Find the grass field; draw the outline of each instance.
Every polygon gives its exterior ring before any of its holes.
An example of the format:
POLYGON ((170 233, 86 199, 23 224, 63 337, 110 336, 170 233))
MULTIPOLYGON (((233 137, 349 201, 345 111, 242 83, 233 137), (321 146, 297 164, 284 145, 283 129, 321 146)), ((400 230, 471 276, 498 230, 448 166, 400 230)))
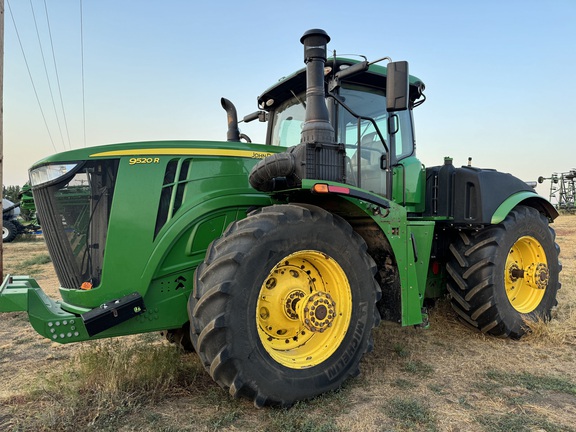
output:
MULTIPOLYGON (((373 431, 576 431, 576 216, 565 215, 554 223, 563 266, 559 304, 550 323, 533 325, 533 333, 518 342, 484 336, 461 325, 444 299, 432 310, 430 329, 403 328, 391 323, 383 323, 375 332, 375 350, 363 358, 360 377, 349 381, 340 390, 294 406, 288 410, 268 408, 258 410, 248 401, 232 399, 211 380, 193 353, 182 353, 156 333, 63 346, 42 338, 30 328, 25 313, 0 314, 0 431, 75 431, 82 430, 115 431, 373 431)), ((33 275, 49 295, 58 299, 57 283, 43 241, 30 238, 4 245, 5 273, 33 275)))

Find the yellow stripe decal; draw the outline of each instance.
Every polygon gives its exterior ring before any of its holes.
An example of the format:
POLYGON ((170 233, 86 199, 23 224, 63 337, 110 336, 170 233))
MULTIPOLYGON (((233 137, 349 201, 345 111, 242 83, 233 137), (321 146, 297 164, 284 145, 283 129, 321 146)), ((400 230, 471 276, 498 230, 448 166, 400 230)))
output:
POLYGON ((185 155, 208 156, 216 156, 239 157, 258 159, 262 159, 274 153, 266 152, 259 152, 247 150, 218 149, 202 148, 152 148, 150 149, 143 149, 123 150, 107 151, 93 154, 89 157, 123 156, 163 155, 185 155))

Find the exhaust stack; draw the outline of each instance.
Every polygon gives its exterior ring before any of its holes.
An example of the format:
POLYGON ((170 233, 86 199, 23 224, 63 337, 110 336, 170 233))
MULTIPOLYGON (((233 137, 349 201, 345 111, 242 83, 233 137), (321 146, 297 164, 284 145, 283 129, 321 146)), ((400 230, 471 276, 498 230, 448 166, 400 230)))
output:
POLYGON ((221 104, 223 108, 227 114, 227 123, 228 127, 227 134, 227 141, 240 141, 240 131, 238 127, 237 111, 233 103, 229 100, 225 98, 221 98, 221 104))

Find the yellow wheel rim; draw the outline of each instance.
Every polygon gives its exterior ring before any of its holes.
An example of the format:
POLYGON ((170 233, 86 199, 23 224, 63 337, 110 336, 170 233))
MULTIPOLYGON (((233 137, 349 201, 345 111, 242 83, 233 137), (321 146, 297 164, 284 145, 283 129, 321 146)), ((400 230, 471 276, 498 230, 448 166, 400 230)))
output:
POLYGON ((509 251, 506 263, 505 276, 505 284, 507 296, 512 306, 520 313, 528 313, 534 311, 543 299, 549 280, 549 273, 546 255, 540 242, 530 236, 524 236, 519 238, 509 251))
POLYGON ((291 254, 279 262, 271 271, 261 287, 256 310, 256 319, 259 336, 263 346, 273 359, 284 366, 295 369, 309 368, 321 363, 333 355, 344 339, 351 320, 352 302, 350 286, 345 273, 337 262, 325 254, 310 249, 291 254))

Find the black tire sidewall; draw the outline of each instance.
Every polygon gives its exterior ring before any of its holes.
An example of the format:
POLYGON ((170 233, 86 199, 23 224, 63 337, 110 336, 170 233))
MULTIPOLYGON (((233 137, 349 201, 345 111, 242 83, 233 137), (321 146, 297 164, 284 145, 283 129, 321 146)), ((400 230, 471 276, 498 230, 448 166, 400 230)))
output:
POLYGON ((363 259, 356 243, 350 242, 350 236, 340 229, 325 225, 308 223, 288 224, 275 227, 261 238, 257 248, 247 255, 236 275, 235 286, 231 291, 232 300, 227 311, 228 325, 233 342, 229 344, 230 355, 242 364, 237 368, 242 371, 242 380, 258 382, 258 388, 265 394, 273 397, 281 387, 281 399, 304 399, 337 388, 351 371, 355 370, 365 350, 373 326, 376 295, 374 277, 363 259), (263 347, 257 331, 256 310, 260 288, 272 269, 288 255, 303 250, 314 250, 325 253, 336 260, 346 274, 350 283, 352 299, 352 314, 349 328, 342 342, 332 356, 322 363, 308 369, 294 369, 286 367, 275 361, 263 347))
POLYGON ((13 241, 16 237, 18 233, 18 231, 17 227, 14 223, 10 221, 4 220, 3 223, 3 242, 9 242, 13 241), (8 231, 6 237, 4 237, 4 230, 8 231))
POLYGON ((499 240, 499 246, 495 258, 493 294, 495 304, 504 323, 513 336, 523 334, 526 327, 525 320, 549 319, 550 315, 550 310, 555 306, 558 287, 559 264, 553 235, 542 215, 531 209, 525 211, 537 213, 528 217, 518 217, 507 225, 499 240), (511 303, 506 292, 505 277, 505 267, 508 254, 513 245, 523 236, 530 236, 536 239, 541 245, 546 255, 550 278, 544 296, 536 308, 528 313, 522 313, 516 310, 511 303))

